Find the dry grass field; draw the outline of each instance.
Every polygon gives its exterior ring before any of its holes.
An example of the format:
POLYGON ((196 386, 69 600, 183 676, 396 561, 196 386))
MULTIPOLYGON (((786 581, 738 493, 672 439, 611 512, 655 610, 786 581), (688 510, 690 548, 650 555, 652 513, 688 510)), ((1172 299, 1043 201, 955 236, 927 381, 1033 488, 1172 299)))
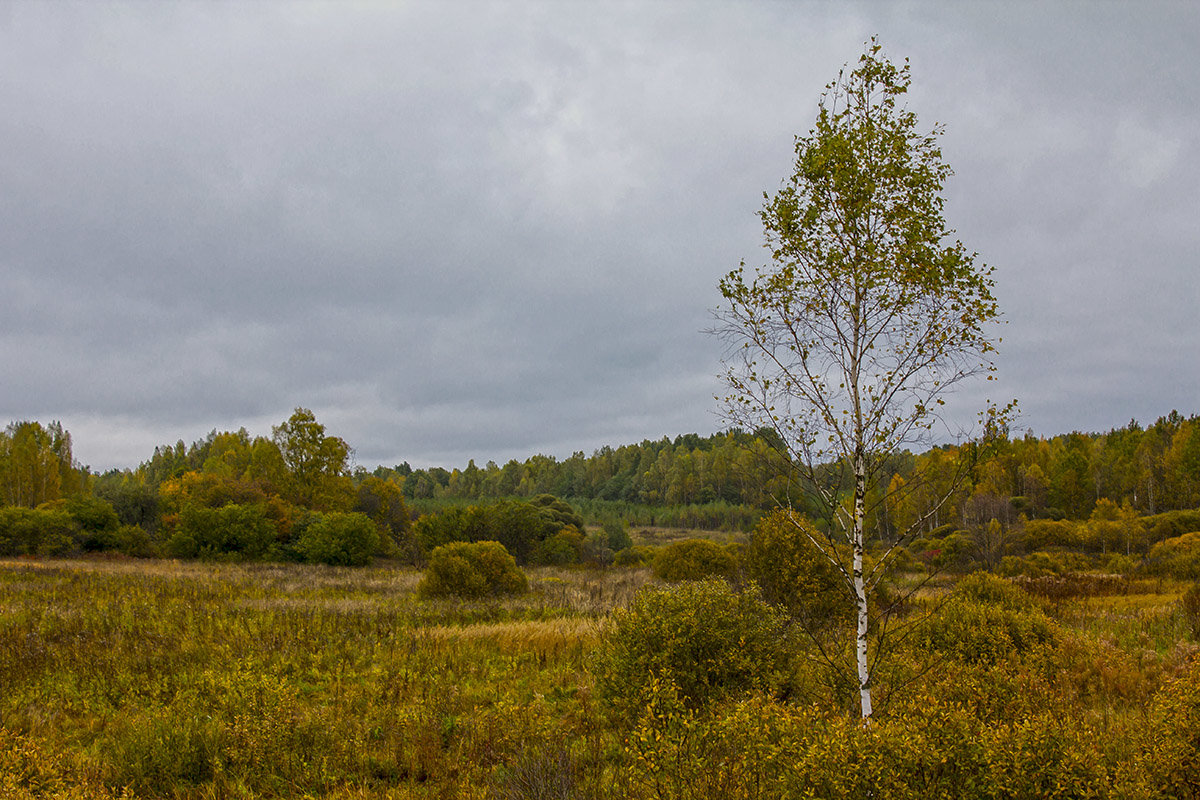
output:
POLYGON ((648 570, 529 569, 531 592, 519 597, 478 601, 421 599, 417 570, 386 566, 356 569, 289 565, 116 560, 0 561, 0 797, 343 798, 855 797, 868 785, 890 797, 955 797, 972 785, 981 797, 1019 797, 1036 785, 1039 796, 1188 797, 1200 710, 1194 639, 1178 603, 1183 586, 1164 582, 1121 593, 1043 604, 1044 612, 973 617, 970 603, 952 613, 944 591, 932 592, 911 613, 941 615, 918 649, 941 648, 935 669, 918 669, 917 650, 899 652, 887 711, 867 730, 830 702, 749 697, 688 711, 653 702, 633 729, 611 721, 596 687, 594 654, 610 628, 612 615, 652 581, 648 570), (1013 774, 1039 775, 1050 769, 1049 783, 1006 783, 1013 774), (866 769, 893 782, 862 778, 866 769))

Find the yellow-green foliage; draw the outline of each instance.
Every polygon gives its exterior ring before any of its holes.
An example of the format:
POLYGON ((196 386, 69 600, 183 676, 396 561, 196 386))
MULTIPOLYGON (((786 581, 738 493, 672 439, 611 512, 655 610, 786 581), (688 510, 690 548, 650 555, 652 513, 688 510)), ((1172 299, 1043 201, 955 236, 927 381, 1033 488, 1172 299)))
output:
POLYGON ((539 543, 534 552, 534 562, 545 565, 556 565, 560 566, 578 562, 584 549, 585 543, 585 537, 575 526, 567 526, 548 538, 539 543))
POLYGON ((636 798, 810 798, 856 800, 873 796, 893 800, 971 800, 975 798, 1058 798, 1140 796, 1117 788, 1094 729, 1086 724, 1072 724, 1048 713, 1015 720, 984 723, 960 706, 929 696, 914 696, 910 703, 877 716, 869 727, 843 716, 832 718, 758 697, 696 711, 681 709, 672 700, 669 687, 660 686, 625 746, 631 763, 630 796, 636 798))
POLYGON ((79 524, 66 510, 34 509, 18 507, 0 508, 0 556, 19 555, 67 555, 76 549, 76 539, 80 531, 79 524))
POLYGON ((137 797, 204 798, 562 798, 657 800, 664 798, 1117 798, 1139 800, 1197 797, 1200 747, 1200 646, 1189 643, 1176 583, 1146 581, 1146 594, 1085 597, 1043 613, 1037 600, 988 575, 970 576, 947 598, 935 590, 913 600, 914 614, 934 613, 948 647, 934 653, 917 635, 926 624, 910 617, 882 658, 876 716, 867 727, 811 689, 821 672, 776 616, 756 597, 738 594, 722 581, 681 585, 640 594, 649 570, 530 569, 531 591, 517 596, 421 601, 415 593, 421 575, 412 569, 142 561, 21 561, 0 562, 0 800, 137 797), (613 720, 600 702, 615 687, 626 694, 625 716, 613 720), (998 650, 978 658, 976 634, 991 626, 998 632, 998 650), (1043 626, 1050 636, 1024 635, 1043 626))
POLYGON ((937 529, 927 537, 914 540, 911 544, 912 551, 932 566, 940 570, 957 571, 972 563, 972 556, 974 545, 971 538, 964 532, 954 529, 948 524, 937 529), (945 531, 940 537, 936 534, 945 531))
POLYGON ((1186 591, 1179 602, 1193 637, 1200 638, 1200 582, 1192 584, 1186 591))
POLYGON ((1022 557, 1006 556, 1002 559, 998 570, 1000 574, 1011 577, 1020 575, 1034 578, 1050 575, 1059 575, 1092 569, 1092 560, 1085 554, 1067 551, 1037 551, 1022 557))
POLYGON ((722 697, 754 691, 775 691, 786 681, 792 648, 782 614, 762 600, 755 586, 740 592, 720 578, 685 583, 666 588, 647 588, 637 595, 627 609, 615 611, 599 648, 595 666, 597 686, 603 699, 625 721, 635 719, 658 683, 672 684, 685 707, 698 707, 722 697))
POLYGON ((820 539, 822 535, 806 520, 784 511, 777 511, 759 521, 743 554, 742 565, 746 577, 758 583, 766 600, 786 608, 790 613, 803 619, 808 628, 848 618, 852 609, 851 597, 839 570, 809 537, 820 539))
POLYGON ((320 563, 337 566, 360 566, 369 564, 379 548, 380 536, 379 526, 364 513, 348 513, 335 512, 326 514, 314 513, 295 544, 296 551, 309 563, 320 563))
POLYGON ((1025 590, 1009 581, 986 572, 978 571, 967 576, 957 583, 953 593, 959 597, 988 604, 997 605, 1013 611, 1030 612, 1037 612, 1042 609, 1037 600, 1025 590))
POLYGON ((614 565, 624 567, 639 567, 644 565, 646 561, 645 548, 631 546, 616 552, 614 556, 614 565))
POLYGON ((1192 580, 1200 579, 1200 530, 1167 539, 1153 546, 1150 551, 1147 560, 1147 569, 1153 574, 1172 577, 1177 579, 1192 580))
POLYGON ((1146 774, 1147 782, 1165 797, 1200 798, 1200 664, 1194 664, 1183 676, 1165 686, 1156 694, 1151 706, 1143 756, 1147 765, 1146 774))
POLYGON ((169 555, 178 558, 220 558, 254 560, 263 558, 275 538, 276 529, 265 503, 243 505, 230 504, 215 508, 193 505, 185 506, 180 514, 177 528, 166 544, 169 555))
POLYGON ((1079 522, 1063 520, 1034 519, 1025 521, 1020 529, 1019 540, 1023 548, 1027 551, 1040 550, 1049 547, 1057 547, 1074 548, 1082 545, 1084 536, 1079 522))
POLYGON ((1191 532, 1200 530, 1200 508, 1189 510, 1174 510, 1143 518, 1143 523, 1147 528, 1150 542, 1155 543, 1191 532))
MULTIPOLYGON (((474 604, 416 602, 417 574, 410 570, 161 562, 23 563, 0 564, 0 799, 118 796, 191 798, 394 797, 484 797, 488 784, 519 764, 529 747, 560 747, 578 767, 575 791, 598 797, 599 766, 611 744, 601 730, 585 664, 596 640, 597 619, 582 614, 577 599, 603 615, 626 588, 596 585, 602 575, 584 576, 560 596, 529 595, 474 604)), ((637 573, 622 570, 614 579, 629 582, 637 573)))
POLYGON ((127 791, 110 789, 91 776, 80 774, 66 752, 52 748, 47 742, 0 727, 0 800, 29 800, 36 797, 45 800, 105 800, 109 798, 125 798, 133 796, 127 791))
POLYGON ((652 565, 653 573, 662 580, 672 582, 700 580, 714 576, 731 577, 736 566, 734 557, 726 547, 707 539, 688 539, 672 543, 663 548, 655 555, 652 565))
POLYGON ((453 596, 472 598, 500 595, 522 594, 528 590, 528 580, 513 558, 499 542, 454 542, 434 549, 419 589, 421 594, 430 597, 453 596))
POLYGON ((1043 652, 1057 641, 1058 627, 1038 609, 1036 602, 1028 594, 1000 579, 985 573, 977 573, 962 581, 943 605, 917 625, 914 633, 919 647, 968 664, 991 664, 1011 658, 1020 659, 1043 652))

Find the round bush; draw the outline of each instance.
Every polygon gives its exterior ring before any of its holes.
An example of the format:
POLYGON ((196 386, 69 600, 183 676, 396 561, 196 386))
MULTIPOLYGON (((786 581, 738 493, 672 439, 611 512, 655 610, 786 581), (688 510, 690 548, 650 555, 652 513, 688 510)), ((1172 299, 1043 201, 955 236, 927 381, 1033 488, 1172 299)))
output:
POLYGON ((758 691, 777 691, 788 677, 791 649, 783 614, 763 601, 756 587, 738 592, 724 580, 714 579, 667 587, 641 590, 627 609, 615 611, 597 653, 595 664, 597 686, 601 696, 618 717, 632 723, 663 680, 673 684, 684 704, 694 708, 721 697, 758 691))
POLYGON ((120 524, 117 514, 111 504, 104 499, 83 495, 70 498, 64 503, 64 508, 78 524, 81 530, 79 542, 84 551, 97 551, 117 548, 116 533, 120 524))
POLYGON ((263 558, 275 537, 275 528, 264 504, 243 505, 232 504, 216 508, 186 506, 180 514, 177 528, 166 544, 169 556, 176 558, 237 559, 253 560, 263 558))
POLYGON ((79 533, 79 525, 67 512, 59 510, 11 507, 0 509, 0 555, 45 555, 56 556, 72 554, 76 547, 76 538, 79 533))
POLYGON ((1167 539, 1153 546, 1150 551, 1146 562, 1148 570, 1151 574, 1175 578, 1182 580, 1200 580, 1200 530, 1167 539))
POLYGON ((301 535, 295 546, 296 551, 309 563, 320 563, 338 566, 362 566, 370 563, 380 544, 378 526, 365 513, 339 513, 317 514, 301 535))
POLYGON ((938 611, 921 621, 915 628, 914 647, 940 653, 966 664, 995 664, 1013 658, 1022 659, 1042 653, 1058 644, 1060 637, 1059 629, 1042 612, 1032 609, 1022 610, 1000 602, 990 602, 956 591, 938 611))
POLYGON ((521 594, 528 590, 527 578, 514 559, 500 543, 493 541, 473 542, 455 542, 435 548, 431 554, 428 566, 419 588, 420 594, 430 597, 456 596, 467 598, 477 598, 495 595, 521 594))
POLYGON ((584 549, 586 541, 582 533, 572 526, 567 526, 536 546, 533 559, 537 564, 560 566, 579 562, 584 549))
POLYGON ((746 576, 760 585, 765 600, 779 605, 803 621, 806 627, 821 626, 839 619, 847 619, 854 607, 843 577, 825 554, 821 552, 809 537, 821 537, 820 533, 804 518, 795 517, 783 511, 776 511, 759 522, 744 553, 743 566, 746 576))
POLYGON ((1015 611, 1034 612, 1041 611, 1041 607, 1037 600, 1025 590, 1009 581, 1002 578, 983 571, 977 571, 959 581, 954 590, 955 595, 971 600, 999 606, 1015 611))
POLYGON ((1200 583, 1193 583, 1185 592, 1180 599, 1179 606, 1190 629, 1194 638, 1200 639, 1200 583))
POLYGON ((715 542, 704 539, 689 539, 670 544, 661 550, 653 560, 652 567, 655 576, 664 581, 673 582, 701 580, 714 576, 727 577, 732 575, 736 566, 734 558, 728 550, 715 542))
POLYGON ((628 547, 615 553, 614 558, 614 563, 616 566, 629 567, 640 567, 645 565, 645 557, 644 553, 640 548, 634 547, 628 547))

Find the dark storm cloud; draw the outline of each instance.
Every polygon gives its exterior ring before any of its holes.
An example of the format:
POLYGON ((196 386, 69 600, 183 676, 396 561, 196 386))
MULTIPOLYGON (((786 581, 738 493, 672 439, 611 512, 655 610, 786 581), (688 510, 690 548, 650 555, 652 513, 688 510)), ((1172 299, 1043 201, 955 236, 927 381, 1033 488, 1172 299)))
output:
MULTIPOLYGON (((955 168, 946 214, 965 243, 997 268, 997 292, 1008 318, 999 390, 1023 400, 1025 423, 1046 434, 1197 408, 1195 265, 1198 169, 1195 109, 1197 13, 1185 4, 1098 5, 984 4, 969 5, 416 3, 404 5, 194 4, 14 4, 0 28, 0 289, 0 417, 62 419, 92 466, 133 465, 160 444, 242 425, 263 435, 301 404, 356 448, 359 464, 483 462, 715 429, 720 346, 704 333, 721 273, 763 259, 755 210, 791 167, 793 135, 810 127, 821 87, 878 32, 891 56, 913 60, 912 106, 924 125, 945 122, 944 152, 955 168)), ((985 392, 971 387, 955 403, 967 420, 985 392)))

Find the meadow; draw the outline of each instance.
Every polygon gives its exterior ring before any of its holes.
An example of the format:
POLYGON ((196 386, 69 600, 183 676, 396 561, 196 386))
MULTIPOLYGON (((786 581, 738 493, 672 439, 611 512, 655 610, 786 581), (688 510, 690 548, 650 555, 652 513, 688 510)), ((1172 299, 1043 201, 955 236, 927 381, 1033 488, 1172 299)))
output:
POLYGON ((1042 598, 991 577, 958 601, 953 578, 931 583, 908 612, 912 632, 881 678, 881 712, 868 729, 855 722, 834 685, 824 689, 816 660, 796 659, 789 685, 808 689, 788 699, 765 693, 731 693, 705 703, 685 703, 670 685, 648 685, 644 713, 632 722, 614 719, 597 685, 595 654, 612 630, 612 616, 654 581, 648 569, 529 568, 530 592, 519 597, 475 601, 422 599, 416 592, 421 573, 409 567, 340 568, 291 564, 224 564, 174 561, 13 559, 0 562, 0 797, 355 798, 854 797, 870 792, 882 797, 1195 797, 1200 790, 1200 668, 1192 665, 1198 649, 1180 597, 1187 584, 1156 580, 1129 581, 1103 592, 1042 598))

